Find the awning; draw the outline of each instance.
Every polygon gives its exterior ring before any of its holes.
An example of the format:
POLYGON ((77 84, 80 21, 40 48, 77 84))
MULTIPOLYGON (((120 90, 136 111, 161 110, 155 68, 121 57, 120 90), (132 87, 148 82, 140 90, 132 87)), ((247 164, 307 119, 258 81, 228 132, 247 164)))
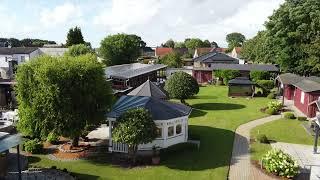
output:
POLYGON ((0 153, 8 150, 11 148, 12 148, 18 145, 22 142, 22 139, 20 134, 11 135, 6 133, 1 133, 0 136, 0 153))

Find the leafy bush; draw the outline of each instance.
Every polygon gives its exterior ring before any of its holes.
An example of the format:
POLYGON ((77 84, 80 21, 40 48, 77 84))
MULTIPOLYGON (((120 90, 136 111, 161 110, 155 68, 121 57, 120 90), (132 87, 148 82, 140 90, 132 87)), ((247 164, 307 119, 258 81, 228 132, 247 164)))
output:
POLYGON ((57 133, 52 132, 50 133, 49 133, 47 138, 46 141, 52 144, 56 144, 59 140, 59 135, 55 134, 57 133))
POLYGON ((256 140, 260 142, 261 143, 268 143, 269 142, 267 136, 264 134, 258 134, 256 138, 256 140))
POLYGON ((267 96, 268 99, 275 99, 276 98, 276 94, 272 92, 268 94, 270 95, 267 96))
POLYGON ((303 121, 307 121, 307 117, 300 116, 296 118, 298 119, 296 120, 303 121))
POLYGON ((258 86, 262 88, 265 94, 270 92, 275 86, 274 81, 272 80, 257 80, 256 82, 258 86))
POLYGON ((262 80, 266 80, 270 79, 270 73, 267 71, 251 71, 250 74, 250 78, 254 81, 262 80))
POLYGON ((24 146, 24 151, 31 153, 41 153, 41 152, 43 148, 42 143, 37 139, 33 139, 35 140, 28 140, 25 142, 23 148, 24 146))
POLYGON ((275 109, 273 110, 277 111, 281 110, 282 106, 282 103, 277 101, 273 101, 269 102, 267 107, 269 108, 267 109, 275 109))
POLYGON ((194 95, 196 95, 199 91, 199 86, 196 80, 190 75, 184 72, 180 71, 181 72, 177 72, 170 76, 170 78, 166 81, 164 89, 167 91, 170 97, 171 98, 175 98, 180 99, 182 103, 186 103, 185 102, 184 100, 189 98, 194 95))
POLYGON ((218 71, 214 71, 215 78, 216 77, 217 77, 221 79, 223 79, 223 83, 226 85, 228 84, 229 80, 233 79, 240 76, 240 71, 236 70, 216 70, 218 71))
POLYGON ((273 108, 268 108, 265 110, 265 114, 266 113, 270 115, 274 115, 278 112, 273 108))
POLYGON ((294 114, 290 112, 286 112, 285 114, 284 112, 284 117, 287 119, 295 119, 295 115, 294 114))
POLYGON ((294 160, 293 160, 291 156, 285 153, 280 150, 273 149, 265 154, 262 159, 262 164, 263 166, 268 172, 276 174, 276 175, 288 178, 291 178, 298 174, 298 168, 299 170, 298 163, 294 160))

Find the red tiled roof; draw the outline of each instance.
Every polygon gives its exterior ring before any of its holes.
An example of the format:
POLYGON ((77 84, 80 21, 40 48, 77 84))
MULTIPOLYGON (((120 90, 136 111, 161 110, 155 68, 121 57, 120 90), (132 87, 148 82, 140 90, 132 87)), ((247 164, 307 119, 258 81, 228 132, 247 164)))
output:
POLYGON ((215 48, 214 50, 218 52, 220 52, 225 53, 228 48, 215 48))
POLYGON ((208 53, 212 51, 214 48, 210 48, 212 47, 208 48, 196 48, 196 49, 198 56, 200 56, 208 53))
POLYGON ((155 50, 155 55, 158 56, 163 56, 170 53, 171 52, 173 52, 173 48, 167 48, 161 47, 157 47, 155 50))

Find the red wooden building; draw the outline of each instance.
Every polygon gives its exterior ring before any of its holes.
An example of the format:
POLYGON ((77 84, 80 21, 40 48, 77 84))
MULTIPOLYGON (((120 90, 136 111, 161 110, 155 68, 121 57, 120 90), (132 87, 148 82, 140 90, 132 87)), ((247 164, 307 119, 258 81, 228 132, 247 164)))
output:
POLYGON ((320 77, 310 76, 312 77, 304 77, 289 73, 285 73, 278 76, 277 79, 282 90, 283 96, 284 99, 291 100, 294 102, 294 106, 298 109, 304 114, 308 117, 311 118, 315 117, 318 110, 318 108, 315 102, 319 99, 320 95, 320 77))

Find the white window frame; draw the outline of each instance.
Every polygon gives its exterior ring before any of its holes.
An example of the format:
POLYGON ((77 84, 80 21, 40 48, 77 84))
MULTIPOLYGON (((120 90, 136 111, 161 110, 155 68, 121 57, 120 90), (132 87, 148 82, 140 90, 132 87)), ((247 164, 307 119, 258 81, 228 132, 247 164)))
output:
POLYGON ((300 101, 303 105, 304 104, 305 96, 305 92, 301 91, 301 94, 300 101))

